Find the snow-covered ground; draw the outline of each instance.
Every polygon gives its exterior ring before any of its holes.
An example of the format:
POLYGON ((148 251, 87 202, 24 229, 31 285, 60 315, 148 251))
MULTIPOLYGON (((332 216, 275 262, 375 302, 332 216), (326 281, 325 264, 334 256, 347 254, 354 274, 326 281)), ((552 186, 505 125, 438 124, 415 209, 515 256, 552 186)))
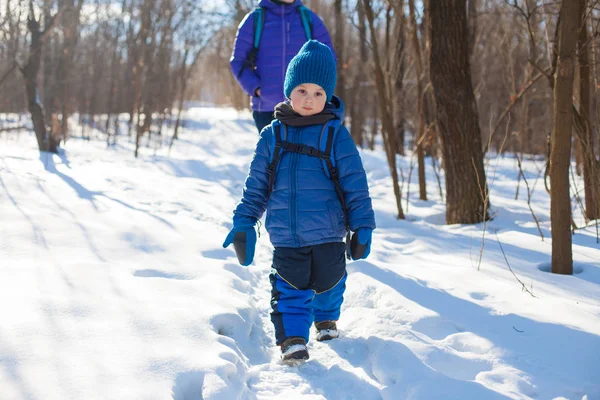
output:
MULTIPOLYGON (((114 148, 106 148, 105 140, 70 139, 60 155, 39 154, 33 134, 9 132, 0 135, 0 400, 51 399, 333 399, 600 399, 600 247, 595 224, 574 234, 575 276, 558 276, 548 273, 551 251, 549 199, 538 176, 544 162, 525 161, 528 183, 533 188, 532 205, 545 239, 541 239, 526 202, 527 190, 521 181, 519 199, 514 201, 518 173, 514 158, 490 159, 487 171, 495 220, 484 225, 446 226, 433 169, 427 168, 429 201, 418 201, 416 169, 411 180, 410 201, 403 200, 407 221, 397 221, 389 171, 382 151, 362 151, 378 222, 370 258, 348 264, 349 278, 340 322, 341 338, 327 343, 309 342, 310 360, 299 368, 281 365, 269 317, 269 274, 272 248, 263 227, 252 267, 239 266, 233 250, 220 247, 231 226, 231 213, 239 198, 257 137, 250 115, 227 109, 195 108, 187 112, 187 127, 171 151, 144 149, 136 160, 131 145, 122 137, 114 148)), ((406 178, 411 157, 399 159, 406 178)), ((580 210, 575 211, 576 222, 582 225, 580 210)))

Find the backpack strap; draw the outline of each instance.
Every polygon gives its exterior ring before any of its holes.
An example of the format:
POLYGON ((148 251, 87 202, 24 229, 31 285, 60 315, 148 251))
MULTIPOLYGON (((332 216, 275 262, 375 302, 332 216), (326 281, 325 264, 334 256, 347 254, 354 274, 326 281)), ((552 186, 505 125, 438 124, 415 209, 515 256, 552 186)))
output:
POLYGON ((322 161, 326 164, 327 172, 329 173, 329 177, 332 181, 339 198, 344 214, 346 231, 349 231, 349 223, 348 212, 342 187, 339 181, 339 176, 338 171, 334 164, 334 157, 332 157, 333 149, 333 142, 339 128, 339 125, 336 127, 329 125, 327 128, 327 137, 326 146, 324 152, 326 156, 322 161))
POLYGON ((265 18, 265 11, 263 7, 256 7, 253 13, 253 27, 254 31, 253 40, 253 47, 248 54, 244 63, 238 74, 238 79, 242 74, 242 73, 246 67, 250 67, 253 71, 256 67, 256 61, 263 30, 265 18))
POLYGON ((254 36, 253 49, 258 49, 262 35, 263 30, 264 26, 265 15, 265 11, 263 7, 256 7, 253 13, 254 21, 254 36))
POLYGON ((307 41, 312 39, 312 31, 313 27, 312 20, 312 11, 303 5, 302 5, 297 8, 300 15, 302 23, 305 33, 307 40, 307 41))
MULTIPOLYGON (((245 68, 249 67, 254 70, 256 67, 256 61, 264 26, 266 10, 262 7, 256 7, 253 13, 254 27, 253 47, 248 54, 243 66, 237 76, 240 77, 245 68)), ((297 8, 298 13, 299 13, 307 41, 312 39, 312 31, 313 27, 312 20, 312 11, 303 5, 297 8)))
POLYGON ((281 134, 281 126, 282 124, 277 121, 272 123, 273 134, 274 140, 273 152, 271 154, 270 162, 267 169, 268 177, 268 187, 267 191, 268 193, 267 198, 269 198, 274 186, 278 163, 282 153, 283 153, 283 142, 281 134))
MULTIPOLYGON (((339 176, 337 168, 335 166, 335 157, 333 156, 334 150, 333 146, 335 142, 335 138, 342 123, 333 124, 335 123, 331 122, 324 127, 322 134, 326 132, 325 147, 324 153, 328 156, 322 160, 325 166, 326 174, 332 181, 341 204, 344 215, 346 234, 346 256, 349 261, 351 258, 350 251, 351 237, 351 233, 350 229, 348 211, 343 190, 339 181, 339 176)), ((323 136, 319 142, 323 143, 323 136)))

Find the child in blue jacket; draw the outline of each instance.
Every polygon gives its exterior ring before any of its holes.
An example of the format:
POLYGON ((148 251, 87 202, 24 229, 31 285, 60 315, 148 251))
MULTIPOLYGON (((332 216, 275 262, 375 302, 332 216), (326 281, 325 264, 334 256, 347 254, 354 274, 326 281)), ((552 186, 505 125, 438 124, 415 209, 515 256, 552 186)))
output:
POLYGON ((349 230, 354 232, 350 254, 354 260, 369 256, 372 232, 375 228, 375 221, 365 172, 357 149, 348 131, 342 124, 344 117, 343 102, 333 94, 336 82, 336 63, 332 51, 325 45, 312 39, 304 45, 290 63, 285 75, 284 92, 288 101, 277 105, 273 122, 262 130, 245 184, 243 196, 234 213, 233 227, 222 246, 226 247, 233 243, 241 265, 250 265, 253 259, 256 240, 255 225, 266 210, 267 216, 265 225, 274 248, 271 281, 272 286, 271 319, 275 327, 276 343, 281 346, 283 361, 290 362, 309 359, 307 345, 311 324, 315 324, 318 342, 339 337, 336 322, 339 318, 346 278, 345 244, 344 238, 349 230))

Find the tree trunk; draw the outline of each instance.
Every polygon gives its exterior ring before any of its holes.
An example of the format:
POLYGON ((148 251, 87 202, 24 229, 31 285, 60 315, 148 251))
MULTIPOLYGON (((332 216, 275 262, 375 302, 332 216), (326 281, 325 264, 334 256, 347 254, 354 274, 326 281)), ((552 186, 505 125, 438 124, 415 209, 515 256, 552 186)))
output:
POLYGON ((586 216, 588 220, 600 219, 600 176, 597 169, 596 160, 591 131, 590 116, 590 74, 589 51, 587 24, 585 20, 586 0, 580 0, 580 4, 579 17, 581 22, 578 40, 579 46, 579 84, 580 106, 579 111, 584 121, 584 129, 580 143, 582 148, 584 185, 585 195, 585 208, 586 216))
POLYGON ((446 186, 447 198, 446 221, 449 224, 461 223, 466 224, 481 222, 488 219, 488 191, 483 163, 483 155, 478 118, 478 113, 472 86, 469 58, 467 21, 466 14, 466 0, 452 0, 444 1, 430 0, 428 10, 428 29, 431 42, 430 59, 430 73, 436 104, 437 120, 441 138, 446 176, 446 186))
POLYGON ((365 10, 365 14, 368 22, 371 35, 372 51, 375 63, 375 78, 379 96, 379 107, 383 127, 382 132, 383 140, 391 175, 398 213, 397 219, 405 219, 401 204, 401 194, 398 179, 398 174, 396 162, 396 138, 393 125, 393 120, 389 112, 389 99, 387 95, 387 90, 381 62, 379 55, 379 50, 377 38, 377 33, 374 23, 374 15, 370 0, 362 0, 365 10))
POLYGON ((144 109, 145 118, 143 123, 140 123, 141 117, 141 111, 144 106, 143 92, 142 94, 144 73, 149 67, 143 63, 148 59, 147 55, 150 45, 146 43, 150 36, 151 22, 151 14, 152 0, 147 0, 142 4, 141 15, 141 20, 140 29, 138 35, 138 43, 134 52, 135 56, 133 68, 134 84, 134 97, 133 108, 130 115, 130 124, 133 119, 133 113, 135 112, 137 116, 137 121, 135 125, 136 129, 136 135, 134 155, 137 159, 139 152, 140 140, 147 126, 149 127, 151 115, 151 111, 144 109))
POLYGON ((178 139, 178 133, 183 106, 185 99, 185 95, 187 83, 187 75, 186 68, 187 60, 189 52, 189 47, 186 47, 184 52, 180 75, 179 98, 179 103, 176 121, 174 131, 171 142, 169 147, 171 148, 174 140, 178 139))
POLYGON ((63 21, 63 37, 64 42, 60 65, 60 74, 62 78, 60 82, 62 85, 61 102, 62 108, 62 119, 60 128, 60 132, 53 132, 52 136, 58 144, 61 140, 66 141, 68 137, 68 122, 71 111, 71 101, 71 84, 73 80, 73 73, 72 69, 75 50, 79 35, 79 21, 81 8, 83 4, 83 0, 79 0, 77 4, 72 0, 64 1, 65 10, 62 15, 63 21))
POLYGON ((356 145, 363 147, 365 144, 364 129, 365 131, 365 109, 362 105, 361 99, 365 99, 365 91, 364 84, 368 81, 365 75, 365 65, 368 59, 366 29, 364 7, 361 1, 357 2, 358 18, 359 46, 361 64, 358 64, 354 83, 355 99, 352 106, 351 129, 351 135, 356 145))
POLYGON ((377 96, 374 90, 373 92, 372 101, 372 107, 371 130, 371 134, 368 140, 368 146, 370 150, 375 150, 375 139, 377 135, 379 128, 378 119, 379 121, 379 109, 377 96))
MULTIPOLYGON (((43 99, 44 111, 44 118, 46 126, 51 126, 52 121, 52 117, 55 112, 55 101, 57 84, 56 83, 56 70, 55 59, 56 55, 53 49, 52 37, 47 39, 45 44, 42 49, 42 65, 43 69, 42 74, 42 82, 40 85, 40 90, 42 93, 41 99, 43 99)), ((44 28, 49 27, 53 22, 52 9, 54 5, 54 0, 43 0, 43 22, 44 28)))
POLYGON ((395 22, 395 31, 396 35, 395 40, 395 60, 392 61, 392 66, 391 70, 393 79, 393 86, 394 90, 391 97, 394 101, 393 114, 394 112, 395 129, 397 148, 397 154, 405 156, 405 112, 406 114, 404 96, 404 76, 406 69, 405 41, 406 35, 405 36, 406 19, 404 13, 404 0, 398 0, 395 4, 396 6, 394 11, 396 15, 395 22))
POLYGON ((551 145, 550 168, 551 196, 552 265, 552 272, 562 274, 572 274, 573 270, 572 257, 571 217, 571 207, 569 191, 569 171, 571 152, 571 137, 573 122, 572 97, 573 93, 576 51, 579 23, 579 1, 563 1, 561 6, 560 13, 558 52, 557 66, 555 75, 554 94, 554 120, 551 145))
POLYGON ((27 22, 27 26, 31 36, 29 59, 25 67, 21 69, 24 79, 29 112, 30 112, 39 150, 42 151, 49 151, 57 153, 57 149, 48 147, 46 126, 45 125, 43 109, 39 103, 39 96, 37 84, 37 77, 41 62, 42 48, 42 39, 43 33, 40 29, 40 24, 35 18, 32 0, 29 4, 30 10, 30 15, 27 22))
POLYGON ((335 14, 335 27, 334 46, 338 60, 337 61, 337 78, 336 95, 345 101, 345 82, 344 65, 345 61, 344 56, 344 21, 345 19, 342 13, 342 0, 335 0, 334 6, 335 14))
POLYGON ((409 0, 410 23, 411 39, 415 56, 417 79, 417 105, 419 121, 418 132, 416 144, 417 152, 420 195, 420 200, 427 200, 425 167, 424 152, 423 148, 424 146, 425 118, 424 111, 424 102, 425 98, 424 91, 424 73, 421 50, 417 32, 417 26, 415 12, 414 0, 409 0))
MULTIPOLYGON (((116 143, 119 115, 118 108, 114 107, 114 99, 117 89, 116 84, 117 80, 119 55, 119 38, 123 21, 122 19, 118 19, 114 37, 113 40, 113 52, 111 58, 111 69, 108 98, 107 101, 107 116, 105 128, 107 139, 107 146, 111 145, 110 140, 111 137, 110 130, 111 115, 116 112, 114 124, 113 139, 112 145, 116 143)), ((125 14, 127 7, 126 0, 123 0, 121 9, 123 14, 125 14)))

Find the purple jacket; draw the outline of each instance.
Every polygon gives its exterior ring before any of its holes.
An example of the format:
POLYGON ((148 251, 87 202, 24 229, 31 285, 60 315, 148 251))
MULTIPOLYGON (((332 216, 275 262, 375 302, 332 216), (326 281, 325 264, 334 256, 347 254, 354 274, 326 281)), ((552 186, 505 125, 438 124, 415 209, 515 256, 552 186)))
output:
MULTIPOLYGON (((251 108, 255 111, 273 111, 276 104, 285 100, 283 92, 283 85, 287 66, 306 41, 306 37, 299 12, 297 8, 302 5, 301 0, 295 0, 292 4, 286 5, 276 4, 268 0, 260 0, 259 6, 265 8, 265 17, 263 30, 258 52, 255 71, 250 67, 245 67, 239 76, 248 54, 253 49, 254 33, 254 22, 253 11, 247 14, 243 21, 239 25, 230 62, 231 70, 245 92, 252 97, 251 108), (262 92, 260 97, 254 96, 257 87, 262 92)), ((321 42, 333 49, 329 34, 323 22, 316 14, 312 12, 312 38, 321 42)))

